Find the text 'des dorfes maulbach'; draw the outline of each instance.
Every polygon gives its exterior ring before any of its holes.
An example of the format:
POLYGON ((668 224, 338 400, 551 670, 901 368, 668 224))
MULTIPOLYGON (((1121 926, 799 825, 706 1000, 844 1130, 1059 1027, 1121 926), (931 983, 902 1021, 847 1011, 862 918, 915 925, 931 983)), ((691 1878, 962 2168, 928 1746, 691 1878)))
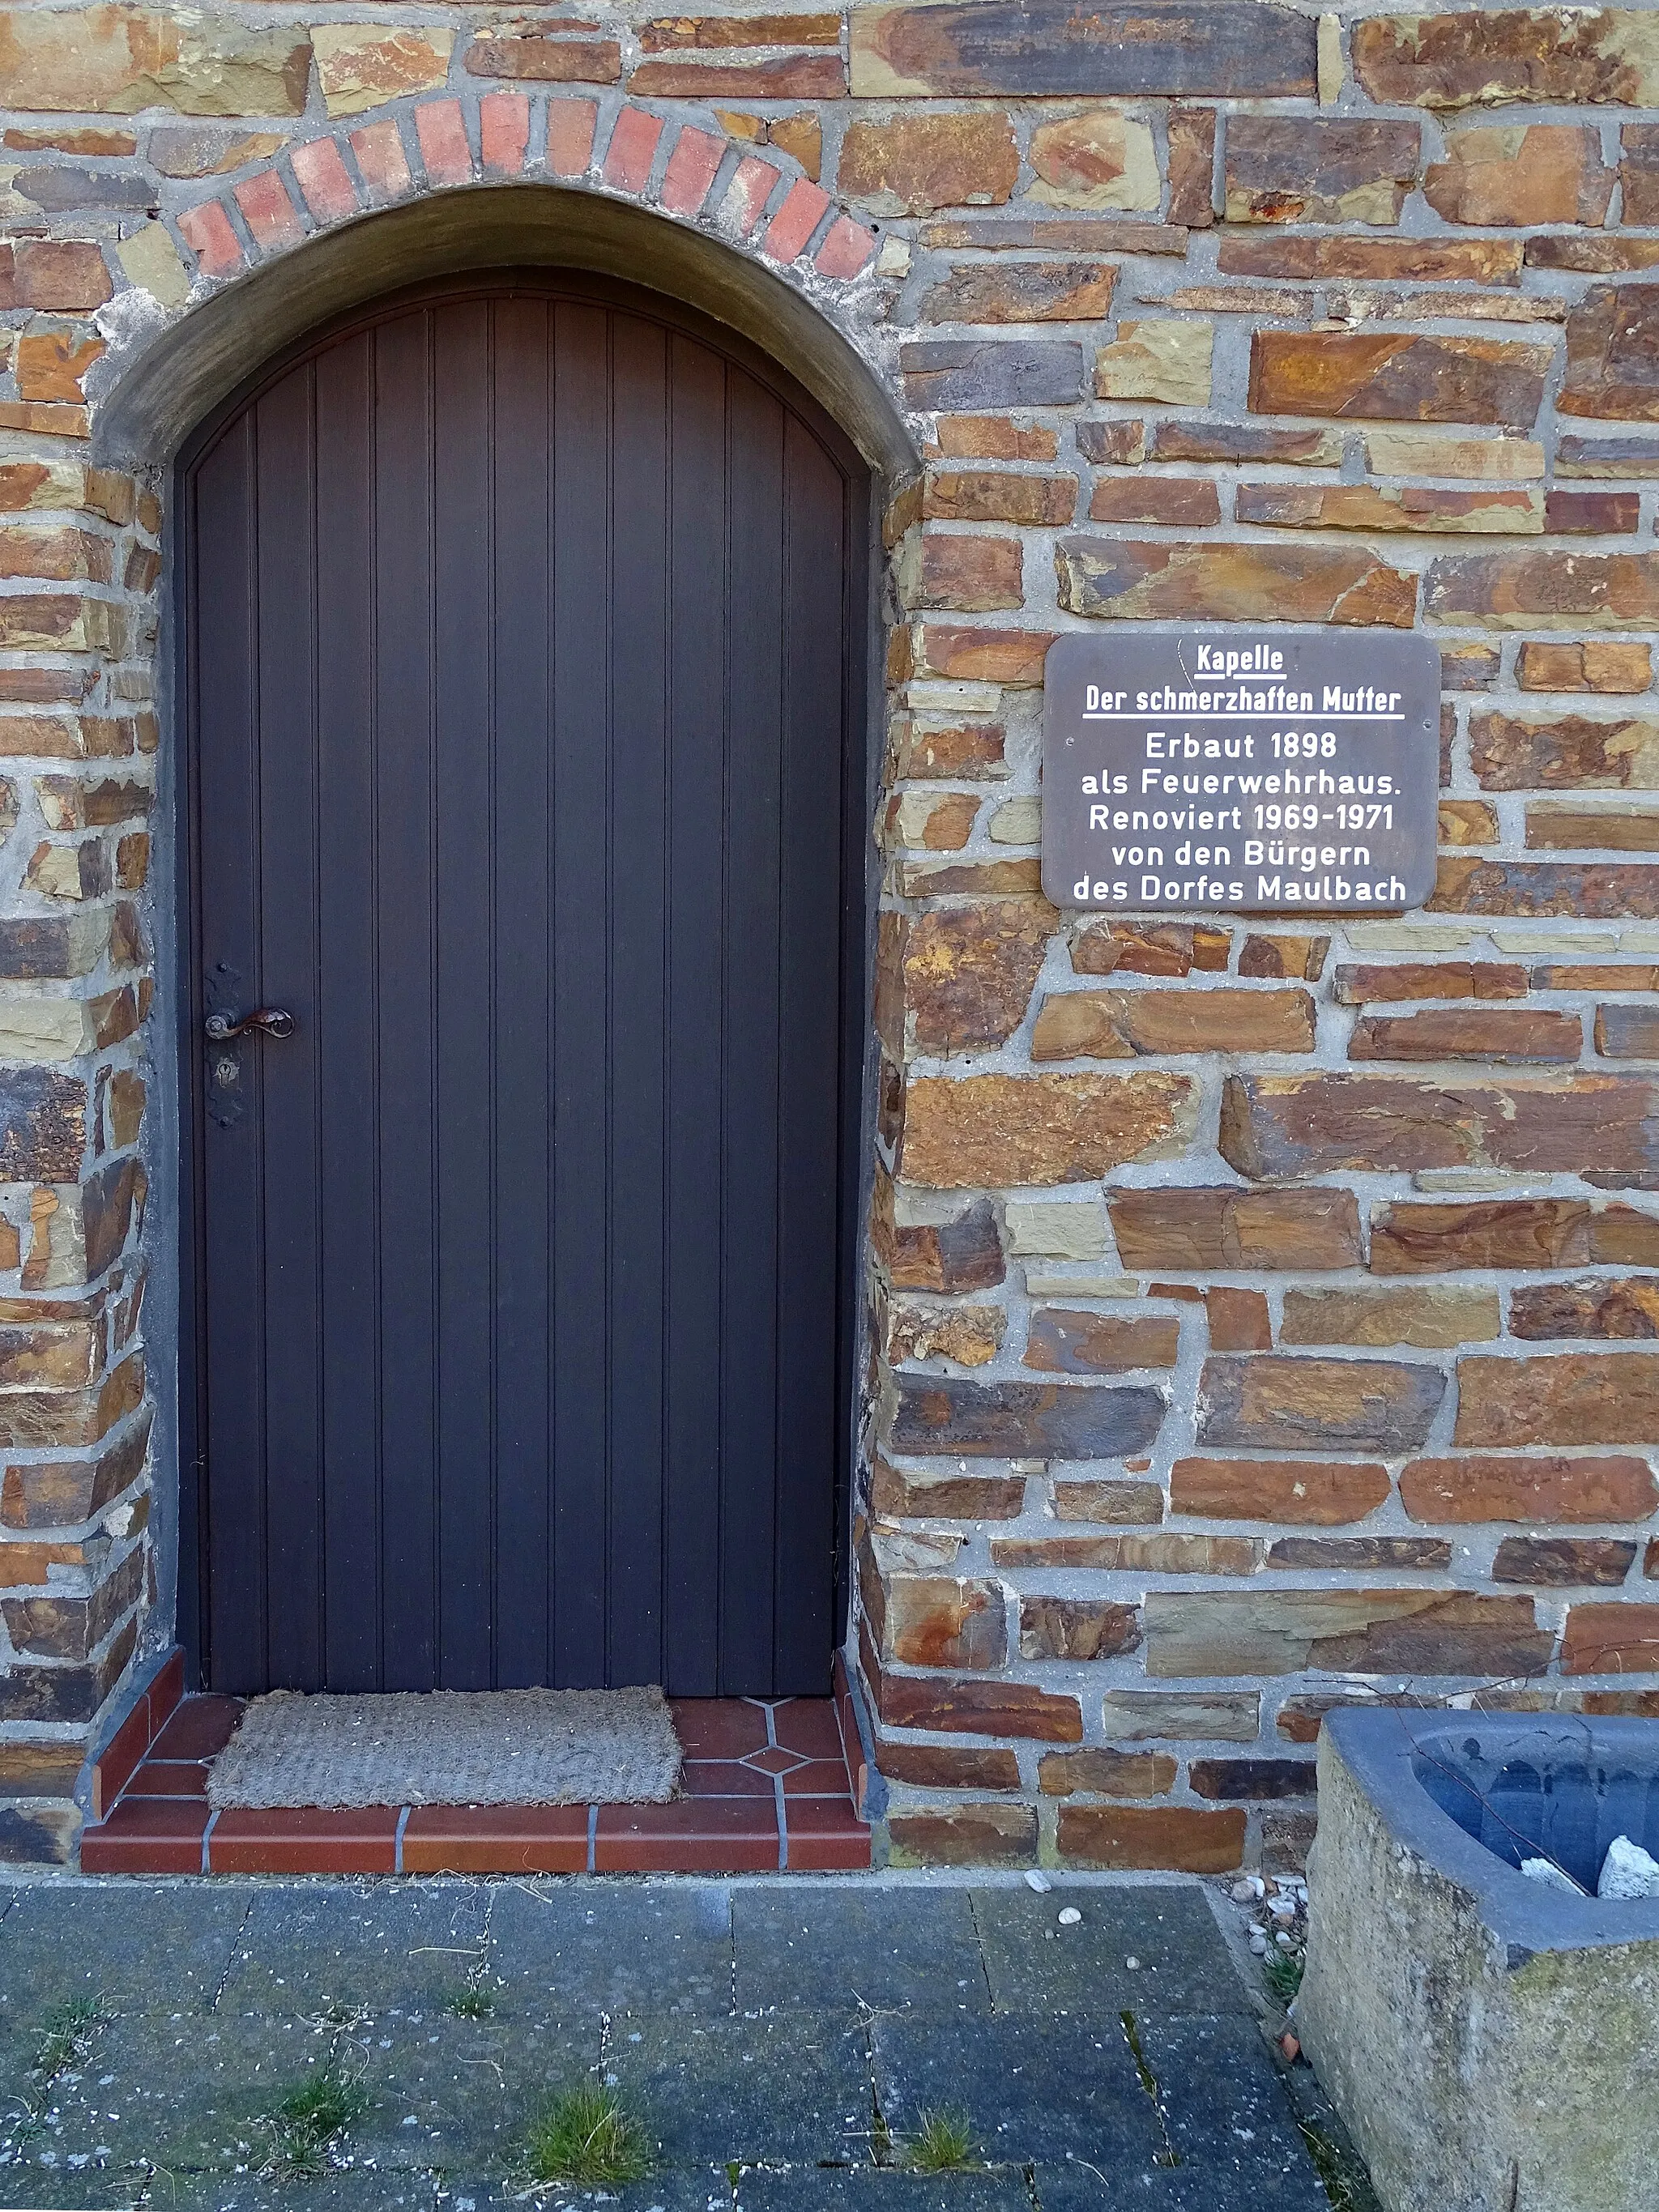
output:
POLYGON ((1042 779, 1042 885, 1048 898, 1060 908, 1154 911, 1400 911, 1423 904, 1435 884, 1438 785, 1439 652, 1415 635, 1324 632, 1310 635, 1253 632, 1059 638, 1046 655, 1042 779))

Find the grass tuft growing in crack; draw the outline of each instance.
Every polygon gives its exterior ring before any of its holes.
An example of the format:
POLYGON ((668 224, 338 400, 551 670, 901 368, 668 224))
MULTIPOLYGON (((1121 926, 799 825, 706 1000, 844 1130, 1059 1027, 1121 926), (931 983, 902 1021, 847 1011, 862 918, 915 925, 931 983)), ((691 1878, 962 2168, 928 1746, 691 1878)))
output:
POLYGON ((1363 2212, 1362 2200, 1354 2189, 1336 2147, 1317 2125, 1298 2113, 1292 2115, 1334 2212, 1363 2212))
POLYGON ((446 2009, 455 2017, 477 2021, 489 2018, 495 2009, 495 1999, 489 1991, 477 1987, 467 1987, 457 1992, 447 2001, 446 2009))
POLYGON ((268 2142, 267 2154, 260 2170, 267 2177, 283 2179, 319 2177, 328 2170, 330 2148, 368 2108, 371 2100, 358 2080, 330 2066, 291 2088, 257 2124, 268 2142))
POLYGON ((977 2166, 970 2121, 964 2112, 953 2111, 924 2112, 918 2134, 906 2148, 905 2164, 918 2173, 934 2173, 969 2170, 977 2166))
POLYGON ((615 2187, 644 2178, 652 2165, 649 2142, 642 2124, 615 2092, 595 2082, 584 2082, 554 2097, 532 2124, 526 2147, 526 2163, 532 2182, 591 2188, 615 2187))
POLYGON ((1304 1959, 1300 1955, 1276 1948, 1269 1950, 1261 1961, 1263 1977, 1271 1993, 1282 2008, 1287 2008, 1298 1994, 1304 1972, 1304 1959))
POLYGON ((108 2017, 102 1997, 71 1999, 56 2009, 46 2021, 28 2071, 46 2087, 62 2075, 82 2066, 89 2057, 95 2039, 108 2017))
POLYGON ((1158 2082, 1145 2056, 1134 2014, 1127 2008, 1120 2014, 1121 2024, 1143 2089, 1153 2103, 1164 2147, 1154 2154, 1154 2165, 1171 2168, 1182 2163, 1170 2138, 1158 2082))

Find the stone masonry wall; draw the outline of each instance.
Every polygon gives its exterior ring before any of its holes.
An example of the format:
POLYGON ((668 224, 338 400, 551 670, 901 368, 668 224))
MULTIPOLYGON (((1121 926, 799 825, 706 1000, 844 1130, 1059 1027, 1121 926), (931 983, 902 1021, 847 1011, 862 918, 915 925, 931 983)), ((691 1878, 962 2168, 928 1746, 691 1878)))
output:
POLYGON ((139 1340, 149 995, 149 821, 157 756, 158 581, 167 454, 121 474, 100 465, 100 416, 131 364, 212 294, 392 200, 538 180, 622 198, 720 236, 817 304, 905 411, 919 469, 886 489, 888 718, 875 1028, 880 1050, 853 1638, 899 1857, 1223 1869, 1305 1844, 1319 1715, 1342 1698, 1486 1698, 1659 1711, 1659 713, 1651 653, 1659 617, 1659 11, 1495 9, 1421 17, 1206 0, 1070 15, 1050 1, 769 14, 217 0, 204 9, 0 6, 0 1852, 65 1856, 87 1794, 82 1765, 172 1630, 150 1603, 149 1409, 139 1340), (1043 651, 1062 629, 1230 621, 1424 627, 1444 653, 1440 879, 1428 910, 1398 921, 1076 916, 1040 896, 1037 742, 1043 651))

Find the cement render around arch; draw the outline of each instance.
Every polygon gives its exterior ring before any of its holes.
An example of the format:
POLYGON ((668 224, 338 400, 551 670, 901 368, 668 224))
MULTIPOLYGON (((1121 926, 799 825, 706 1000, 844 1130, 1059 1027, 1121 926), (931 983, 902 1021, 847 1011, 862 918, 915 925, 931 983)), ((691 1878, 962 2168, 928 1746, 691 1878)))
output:
POLYGON ((336 314, 421 279, 509 266, 561 266, 615 276, 645 286, 726 325, 769 356, 828 410, 880 477, 896 483, 920 465, 896 406, 879 376, 823 304, 787 282, 738 242, 592 189, 540 180, 428 190, 393 207, 364 214, 316 235, 220 286, 169 322, 153 313, 107 330, 108 349, 94 382, 94 453, 100 463, 145 471, 168 463, 192 429, 264 362, 336 314))

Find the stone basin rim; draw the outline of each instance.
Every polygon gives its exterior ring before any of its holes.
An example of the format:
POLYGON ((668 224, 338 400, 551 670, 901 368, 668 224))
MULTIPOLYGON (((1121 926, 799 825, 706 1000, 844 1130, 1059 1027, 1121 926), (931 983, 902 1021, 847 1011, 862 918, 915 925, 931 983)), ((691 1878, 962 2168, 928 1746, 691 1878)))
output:
POLYGON ((1412 1768, 1413 1753, 1444 1754, 1455 1764, 1459 1739, 1475 1730, 1510 1757, 1539 1756, 1569 1749, 1582 1756, 1587 1746, 1616 1758, 1621 1751, 1659 1760, 1659 1722, 1627 1717, 1422 1713, 1394 1707, 1375 1711, 1343 1710, 1327 1715, 1324 1724, 1347 1767, 1391 1835, 1474 1898, 1484 1923, 1508 1946, 1512 1966, 1539 1952, 1582 1950, 1659 1941, 1659 1898, 1626 1900, 1576 1898, 1522 1875, 1467 1832, 1431 1799, 1412 1768))

